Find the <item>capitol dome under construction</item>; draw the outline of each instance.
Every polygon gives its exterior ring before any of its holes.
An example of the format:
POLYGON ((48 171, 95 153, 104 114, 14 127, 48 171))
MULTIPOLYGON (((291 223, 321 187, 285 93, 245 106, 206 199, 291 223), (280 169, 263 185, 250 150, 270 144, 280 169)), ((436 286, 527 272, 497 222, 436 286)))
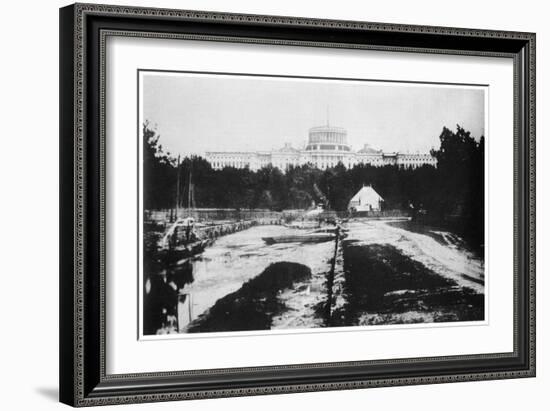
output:
POLYGON ((347 131, 343 128, 326 125, 326 126, 313 127, 309 131, 309 135, 307 145, 305 149, 307 151, 323 150, 334 151, 350 151, 350 147, 347 142, 347 131))

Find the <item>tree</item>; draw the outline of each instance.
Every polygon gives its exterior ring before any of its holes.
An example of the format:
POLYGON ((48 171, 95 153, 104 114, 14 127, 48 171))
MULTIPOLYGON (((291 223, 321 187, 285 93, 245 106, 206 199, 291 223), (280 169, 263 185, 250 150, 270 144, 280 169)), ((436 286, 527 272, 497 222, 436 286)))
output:
POLYGON ((175 187, 176 177, 175 160, 168 154, 164 152, 161 144, 159 142, 160 138, 147 120, 143 125, 142 131, 143 135, 143 176, 144 180, 143 189, 144 209, 151 209, 169 208, 175 206, 175 187))
POLYGON ((484 239, 484 139, 482 135, 478 143, 469 133, 457 124, 457 129, 455 133, 444 127, 440 137, 440 149, 431 153, 438 159, 438 170, 435 187, 438 191, 432 198, 431 211, 439 216, 440 220, 446 220, 454 224, 477 243, 482 244, 484 239))

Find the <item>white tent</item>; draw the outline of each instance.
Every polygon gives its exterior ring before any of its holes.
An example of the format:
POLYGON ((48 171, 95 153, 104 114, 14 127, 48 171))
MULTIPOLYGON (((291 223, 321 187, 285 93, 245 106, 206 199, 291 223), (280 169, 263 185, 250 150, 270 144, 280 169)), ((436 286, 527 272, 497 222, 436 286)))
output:
POLYGON ((364 186, 353 196, 348 205, 348 209, 359 212, 366 211, 380 211, 382 202, 384 201, 382 197, 370 186, 364 186))

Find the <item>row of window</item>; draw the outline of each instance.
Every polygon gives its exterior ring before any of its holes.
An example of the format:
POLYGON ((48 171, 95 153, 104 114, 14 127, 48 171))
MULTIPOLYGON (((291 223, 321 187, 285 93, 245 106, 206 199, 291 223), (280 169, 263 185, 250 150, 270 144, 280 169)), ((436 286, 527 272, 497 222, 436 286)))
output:
MULTIPOLYGON (((416 162, 421 161, 425 162, 436 161, 434 157, 427 155, 413 156, 391 155, 393 156, 370 155, 365 156, 360 154, 356 157, 360 160, 380 160, 385 159, 388 161, 395 161, 408 162, 406 161, 416 162)), ((255 156, 250 156, 246 158, 240 157, 230 157, 214 155, 216 156, 207 155, 207 159, 210 161, 220 161, 224 162, 231 161, 245 161, 249 162, 251 157, 257 157, 255 156)), ((313 150, 311 149, 324 150, 342 150, 349 151, 348 146, 326 145, 308 145, 305 150, 313 150)), ((289 161, 295 161, 299 158, 299 154, 295 156, 282 158, 282 160, 289 161)), ((260 161, 269 161, 271 156, 261 156, 260 161)), ((272 156, 280 160, 281 160, 281 157, 277 156, 272 156)))
MULTIPOLYGON (((242 168, 251 167, 250 163, 240 162, 213 162, 211 166, 215 169, 221 169, 225 167, 242 168)), ((315 162, 314 164, 321 169, 325 169, 330 167, 334 167, 340 162, 338 161, 324 162, 315 162)), ((423 162, 421 163, 412 163, 403 163, 395 164, 404 167, 411 167, 416 168, 428 163, 423 162)), ((283 169, 291 165, 298 165, 294 163, 277 163, 273 166, 283 169)), ((380 165, 381 162, 376 161, 374 162, 367 162, 363 164, 370 164, 375 166, 380 165)), ((352 167, 354 164, 350 162, 346 163, 342 163, 348 168, 352 167)), ((262 167, 272 163, 261 164, 262 167)), ((435 162, 431 164, 435 165, 435 162)), ((390 165, 392 163, 386 163, 390 165)))
POLYGON ((345 144, 346 135, 342 133, 332 132, 326 133, 328 132, 311 132, 309 138, 309 143, 330 142, 340 144, 345 144))
MULTIPOLYGON (((311 161, 321 168, 334 167, 340 162, 349 167, 355 164, 370 164, 374 165, 393 164, 404 166, 420 166, 424 164, 430 164, 434 165, 437 163, 436 159, 430 156, 414 157, 395 157, 387 158, 375 156, 365 157, 360 157, 356 159, 339 156, 340 157, 326 156, 321 157, 315 156, 306 162, 311 161)), ((214 168, 233 167, 238 168, 251 167, 251 161, 244 158, 225 158, 216 156, 208 159, 214 168)), ((255 162, 260 167, 272 164, 280 168, 284 168, 289 165, 297 165, 301 163, 298 157, 277 158, 276 161, 272 161, 267 157, 255 162)))

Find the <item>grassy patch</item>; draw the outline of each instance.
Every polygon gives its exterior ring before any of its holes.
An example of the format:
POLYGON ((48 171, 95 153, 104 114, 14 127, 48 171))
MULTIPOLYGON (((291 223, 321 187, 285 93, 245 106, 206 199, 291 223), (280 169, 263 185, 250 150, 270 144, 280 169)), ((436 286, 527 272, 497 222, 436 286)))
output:
POLYGON ((344 273, 345 277, 344 292, 346 303, 333 314, 332 324, 344 326, 356 325, 427 322, 483 320, 484 296, 477 294, 470 289, 457 286, 455 282, 440 275, 422 264, 404 255, 391 245, 374 244, 368 245, 357 245, 352 242, 344 242, 344 273))

